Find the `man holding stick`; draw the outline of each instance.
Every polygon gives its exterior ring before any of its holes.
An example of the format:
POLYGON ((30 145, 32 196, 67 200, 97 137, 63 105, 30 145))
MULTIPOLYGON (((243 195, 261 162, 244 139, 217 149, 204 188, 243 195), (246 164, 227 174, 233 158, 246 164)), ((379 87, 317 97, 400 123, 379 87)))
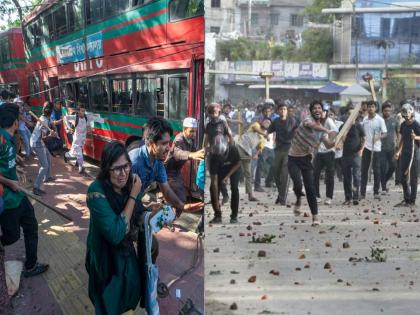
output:
POLYGON ((48 269, 48 265, 37 262, 38 224, 34 213, 34 209, 28 198, 21 192, 16 171, 16 149, 14 141, 14 136, 18 128, 19 107, 15 104, 5 103, 0 108, 0 183, 4 185, 4 211, 0 216, 0 223, 2 230, 1 242, 3 246, 11 245, 20 239, 20 228, 22 228, 24 235, 26 258, 24 276, 29 277, 43 273, 48 269))
POLYGON ((368 115, 363 119, 362 124, 366 137, 366 141, 362 156, 361 177, 361 198, 364 199, 366 195, 366 189, 369 171, 371 167, 373 168, 374 182, 374 199, 380 200, 379 192, 380 184, 380 156, 382 139, 386 138, 387 132, 386 125, 384 119, 376 114, 377 106, 375 101, 369 101, 367 107, 368 115))
POLYGON ((405 121, 401 124, 400 131, 401 136, 398 149, 395 155, 395 159, 400 161, 401 181, 403 188, 404 200, 395 206, 414 206, 417 192, 417 170, 418 166, 416 162, 417 161, 420 136, 420 124, 415 120, 413 107, 409 104, 404 104, 401 113, 405 121), (410 182, 410 186, 408 185, 408 181, 410 182))

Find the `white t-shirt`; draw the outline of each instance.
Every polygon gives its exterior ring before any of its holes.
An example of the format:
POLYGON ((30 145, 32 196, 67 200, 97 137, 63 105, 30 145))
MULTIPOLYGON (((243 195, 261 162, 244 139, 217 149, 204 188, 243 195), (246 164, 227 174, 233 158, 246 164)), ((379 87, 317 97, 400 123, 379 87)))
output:
MULTIPOLYGON (((331 118, 327 118, 323 126, 329 130, 332 130, 336 132, 338 132, 338 128, 337 128, 335 123, 334 122, 331 118)), ((325 153, 334 151, 334 148, 327 149, 322 141, 319 147, 318 152, 319 153, 325 153)))
MULTIPOLYGON (((335 158, 337 159, 342 157, 343 156, 343 152, 342 149, 340 150, 335 149, 335 158)), ((337 120, 335 120, 335 124, 338 131, 338 133, 340 128, 344 123, 344 122, 337 120)))
POLYGON ((367 116, 363 119, 362 123, 365 133, 366 137, 366 141, 365 148, 371 151, 380 152, 382 143, 380 139, 373 143, 373 137, 377 137, 381 134, 387 133, 386 125, 384 119, 377 114, 371 119, 367 116))

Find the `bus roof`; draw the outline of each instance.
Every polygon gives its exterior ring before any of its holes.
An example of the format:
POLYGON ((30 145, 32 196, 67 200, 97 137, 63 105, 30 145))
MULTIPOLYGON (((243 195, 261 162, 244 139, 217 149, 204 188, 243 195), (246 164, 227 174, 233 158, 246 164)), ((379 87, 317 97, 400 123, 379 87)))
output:
POLYGON ((39 5, 33 10, 24 17, 23 21, 23 25, 25 25, 32 21, 33 20, 40 14, 44 11, 49 8, 55 4, 60 2, 60 0, 43 0, 40 5, 39 5))

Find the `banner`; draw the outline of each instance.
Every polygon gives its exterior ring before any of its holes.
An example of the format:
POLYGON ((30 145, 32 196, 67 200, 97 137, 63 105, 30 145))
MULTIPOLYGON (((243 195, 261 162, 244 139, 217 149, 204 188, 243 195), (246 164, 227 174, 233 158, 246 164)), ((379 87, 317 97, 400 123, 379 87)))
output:
POLYGON ((76 62, 80 61, 85 60, 86 57, 85 52, 85 44, 84 39, 80 38, 56 47, 57 61, 60 64, 68 63, 72 62, 76 62))
POLYGON ((87 52, 88 58, 93 58, 103 56, 103 49, 102 32, 98 32, 87 36, 86 39, 87 52))

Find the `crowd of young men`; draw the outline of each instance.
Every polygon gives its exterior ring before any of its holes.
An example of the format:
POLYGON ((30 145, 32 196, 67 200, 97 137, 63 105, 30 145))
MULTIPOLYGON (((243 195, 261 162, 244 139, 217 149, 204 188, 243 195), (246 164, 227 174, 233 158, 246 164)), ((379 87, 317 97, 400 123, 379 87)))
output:
POLYGON ((373 199, 378 200, 389 192, 388 184, 395 173, 395 184, 401 184, 404 191, 403 201, 395 206, 413 206, 416 200, 419 156, 420 131, 414 108, 409 102, 396 109, 390 102, 382 103, 380 116, 377 102, 371 101, 363 102, 356 119, 346 129, 347 135, 339 145, 335 139, 354 109, 354 105, 350 103, 339 112, 317 100, 313 102, 299 114, 291 107, 280 101, 266 100, 263 106, 259 106, 256 113, 248 107, 244 112, 234 111, 232 105, 212 103, 207 108, 208 117, 206 121, 204 147, 206 151, 208 167, 210 174, 210 195, 215 217, 209 223, 222 223, 221 205, 227 201, 226 185, 229 178, 231 189, 231 223, 238 222, 239 188, 242 173, 244 178, 246 191, 249 201, 258 201, 253 192, 265 192, 261 184, 264 176, 266 187, 271 187, 275 181, 278 194, 274 204, 285 206, 287 201, 290 177, 296 197, 294 215, 301 215, 301 197, 306 196, 312 216, 313 225, 319 225, 318 212, 318 205, 323 202, 327 205, 337 204, 334 198, 334 190, 336 177, 343 182, 345 199, 342 205, 358 205, 360 200, 366 198, 367 185, 373 173, 373 199), (320 183, 323 170, 326 187, 325 199, 321 199, 320 183), (223 202, 219 201, 219 193, 223 192, 223 202))

